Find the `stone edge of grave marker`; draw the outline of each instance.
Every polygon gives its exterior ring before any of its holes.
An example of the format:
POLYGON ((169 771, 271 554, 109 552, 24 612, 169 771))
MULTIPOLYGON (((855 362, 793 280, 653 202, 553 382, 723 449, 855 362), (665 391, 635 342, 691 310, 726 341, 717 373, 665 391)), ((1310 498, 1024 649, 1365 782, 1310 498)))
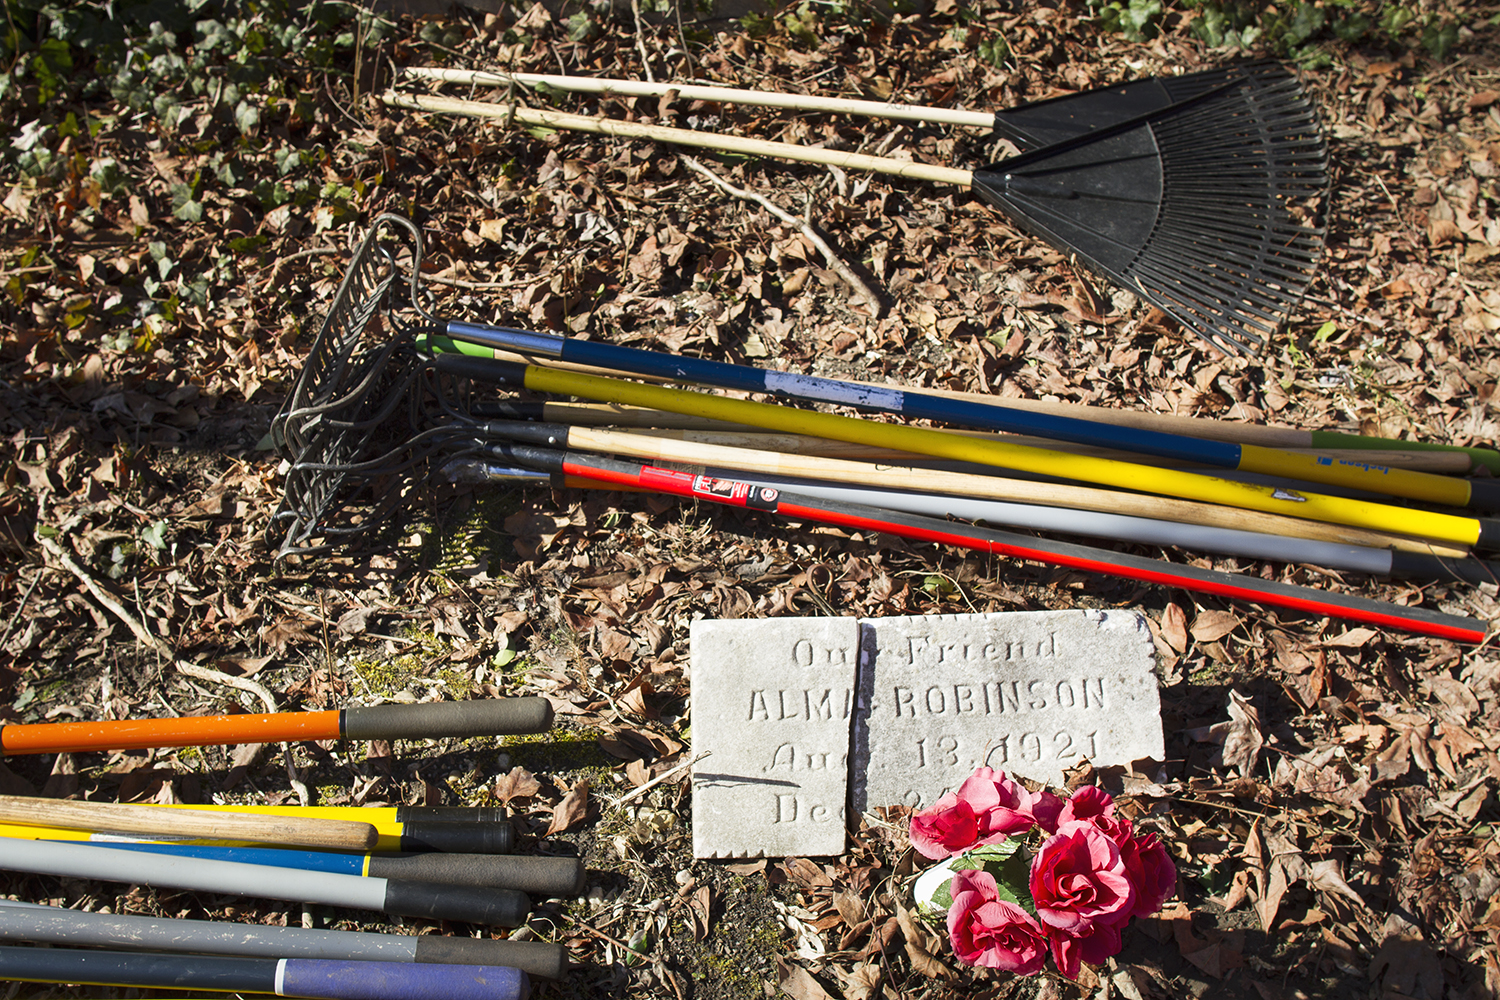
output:
MULTIPOLYGON (((1130 716, 1145 712, 1157 725, 1136 727, 1148 730, 1121 740, 1132 760, 1148 757, 1160 758, 1164 751, 1164 736, 1160 722, 1160 695, 1155 670, 1155 647, 1144 614, 1131 609, 1063 609, 1054 611, 992 613, 981 615, 904 616, 860 620, 860 669, 849 765, 850 807, 858 814, 870 807, 871 765, 881 763, 870 747, 872 707, 881 666, 876 655, 882 632, 900 632, 912 625, 928 631, 935 626, 971 621, 974 627, 980 627, 986 619, 994 619, 1014 629, 1034 628, 1049 619, 1062 622, 1083 620, 1091 623, 1090 637, 1104 630, 1120 636, 1122 643, 1115 649, 1112 669, 1138 673, 1126 684, 1131 693, 1130 716), (1139 640, 1138 662, 1130 647, 1131 637, 1139 640)), ((1060 764, 1055 771, 1011 766, 1010 771, 1060 785, 1063 769, 1060 764)), ((876 774, 873 783, 883 797, 894 794, 885 789, 882 777, 876 774)), ((904 665, 895 662, 886 669, 899 672, 904 665)), ((966 777, 973 769, 960 766, 966 777)), ((892 801, 874 805, 904 804, 892 801)), ((955 775, 954 787, 963 778, 955 775)))
POLYGON ((692 767, 693 854, 696 859, 842 855, 846 846, 847 786, 850 719, 830 719, 832 726, 811 725, 811 718, 776 720, 776 730, 747 740, 756 730, 741 715, 755 710, 752 693, 752 683, 731 684, 712 691, 699 681, 719 669, 754 671, 753 678, 771 678, 778 669, 761 660, 773 635, 802 632, 798 638, 822 639, 827 646, 845 650, 847 666, 828 662, 821 670, 791 660, 796 685, 802 689, 830 687, 847 691, 847 703, 852 705, 860 630, 857 618, 701 619, 690 624, 690 652, 693 682, 693 752, 711 754, 692 767), (800 740, 823 739, 811 744, 818 753, 825 741, 838 763, 822 772, 795 774, 798 750, 791 750, 792 770, 769 780, 763 776, 792 737, 800 740), (747 810, 771 808, 779 818, 790 813, 804 820, 826 798, 822 820, 814 825, 798 822, 778 831, 743 819, 747 810))

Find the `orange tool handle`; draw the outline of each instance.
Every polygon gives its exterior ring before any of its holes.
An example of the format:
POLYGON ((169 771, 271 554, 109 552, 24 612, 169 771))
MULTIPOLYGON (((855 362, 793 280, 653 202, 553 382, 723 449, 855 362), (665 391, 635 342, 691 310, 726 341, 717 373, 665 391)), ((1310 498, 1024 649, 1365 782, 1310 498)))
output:
POLYGON ((220 715, 156 719, 17 725, 7 725, 0 729, 0 751, 11 754, 140 749, 161 747, 338 739, 340 735, 340 710, 294 713, 220 715))
POLYGON ((544 732, 553 724, 553 710, 545 697, 519 697, 468 701, 386 705, 313 712, 225 715, 136 720, 0 726, 0 754, 19 754, 341 739, 409 739, 462 738, 544 732))

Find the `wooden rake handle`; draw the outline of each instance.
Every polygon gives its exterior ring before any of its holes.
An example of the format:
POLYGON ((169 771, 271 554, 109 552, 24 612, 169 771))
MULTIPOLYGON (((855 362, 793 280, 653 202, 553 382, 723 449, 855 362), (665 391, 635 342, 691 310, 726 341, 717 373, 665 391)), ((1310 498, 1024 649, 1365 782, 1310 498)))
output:
POLYGON ((42 825, 94 831, 105 831, 209 840, 229 840, 368 852, 378 844, 378 832, 372 824, 350 821, 202 811, 187 809, 162 810, 146 805, 103 803, 15 796, 0 796, 0 821, 26 825, 42 825))
POLYGON ((968 187, 972 180, 972 171, 895 159, 722 134, 585 116, 510 105, 387 91, 381 98, 386 105, 412 110, 506 120, 530 126, 602 134, 620 138, 644 139, 726 152, 827 165, 968 187))
POLYGON ((677 83, 655 83, 633 80, 548 74, 509 73, 430 67, 405 67, 403 73, 412 78, 478 86, 507 86, 513 83, 528 88, 549 88, 558 91, 628 97, 677 95, 683 100, 699 100, 717 103, 877 117, 893 120, 938 123, 992 129, 995 124, 995 115, 990 113, 866 100, 677 83))

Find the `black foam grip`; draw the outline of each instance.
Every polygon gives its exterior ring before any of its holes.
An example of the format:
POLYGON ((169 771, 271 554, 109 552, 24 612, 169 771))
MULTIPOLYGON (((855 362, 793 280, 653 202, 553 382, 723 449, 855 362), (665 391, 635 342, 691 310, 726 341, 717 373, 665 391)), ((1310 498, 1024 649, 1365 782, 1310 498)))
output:
POLYGON ((439 919, 514 928, 525 922, 530 912, 530 900, 524 893, 503 889, 488 889, 418 881, 388 880, 383 908, 386 912, 406 916, 439 919))
POLYGON ((441 852, 457 854, 508 854, 514 849, 514 830, 508 822, 489 824, 465 822, 413 822, 404 825, 400 841, 400 849, 405 852, 441 852))
POLYGON ((568 955, 564 946, 543 942, 476 939, 442 935, 422 935, 417 938, 413 960, 418 963, 484 965, 517 968, 532 976, 556 980, 565 977, 568 967, 568 955))
POLYGON ((457 822, 492 823, 507 822, 509 817, 508 812, 504 807, 438 807, 403 805, 397 807, 397 821, 401 823, 430 822, 452 823, 457 822))
POLYGON ((1485 511, 1500 511, 1500 479, 1469 479, 1470 493, 1469 507, 1485 511))
POLYGON ((524 386, 527 365, 517 362, 455 354, 443 353, 436 356, 432 362, 433 369, 439 373, 472 380, 519 386, 524 386))
POLYGON ((1391 575, 1398 578, 1417 579, 1473 584, 1486 583, 1500 584, 1500 567, 1494 563, 1474 558, 1448 559, 1426 554, 1393 549, 1391 575))
POLYGON ((349 739, 380 739, 457 737, 461 738, 546 732, 551 726, 554 715, 549 701, 542 696, 418 704, 397 704, 346 709, 343 720, 343 735, 349 739))
POLYGON ((374 877, 427 881, 480 887, 512 889, 540 897, 577 896, 582 892, 586 871, 578 858, 436 853, 407 855, 371 855, 367 874, 374 877))
POLYGON ((1500 552, 1500 520, 1485 518, 1479 518, 1478 523, 1479 527, 1477 539, 1474 547, 1487 552, 1500 552))

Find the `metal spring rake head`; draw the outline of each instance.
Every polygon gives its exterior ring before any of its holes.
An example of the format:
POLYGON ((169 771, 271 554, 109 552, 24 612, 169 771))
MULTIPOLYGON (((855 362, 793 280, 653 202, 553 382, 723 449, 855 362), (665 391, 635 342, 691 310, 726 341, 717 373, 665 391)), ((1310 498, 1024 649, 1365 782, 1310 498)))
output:
POLYGON ((271 440, 286 461, 283 499, 271 519, 267 537, 280 556, 327 551, 335 541, 372 530, 386 522, 385 515, 401 504, 414 483, 412 471, 427 455, 426 441, 415 431, 422 399, 417 384, 423 362, 413 346, 417 334, 430 332, 417 278, 423 251, 420 232, 409 220, 390 214, 378 216, 355 253, 289 397, 271 424, 271 440), (404 249, 411 261, 409 273, 397 262, 404 249))

